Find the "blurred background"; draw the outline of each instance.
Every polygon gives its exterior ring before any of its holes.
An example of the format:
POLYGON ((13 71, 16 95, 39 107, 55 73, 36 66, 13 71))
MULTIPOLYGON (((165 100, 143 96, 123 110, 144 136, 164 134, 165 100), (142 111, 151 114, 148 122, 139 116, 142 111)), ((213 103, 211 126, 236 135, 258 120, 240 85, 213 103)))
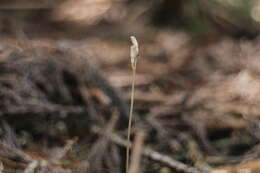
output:
MULTIPOLYGON (((256 173, 260 172, 260 106, 260 42, 259 38, 260 28, 260 0, 118 0, 11 0, 1 0, 0 5, 0 36, 2 44, 6 42, 17 45, 16 41, 23 40, 32 43, 46 43, 52 46, 66 48, 83 55, 88 55, 96 66, 101 69, 112 86, 122 91, 120 96, 129 103, 131 91, 131 70, 129 57, 130 35, 136 36, 140 46, 140 57, 137 64, 135 115, 134 131, 145 128, 147 135, 145 145, 188 166, 205 171, 211 171, 232 173, 242 171, 256 173)), ((113 167, 123 167, 123 163, 118 161, 124 156, 117 152, 113 142, 107 144, 102 156, 95 147, 89 147, 100 142, 88 139, 75 148, 84 148, 84 154, 92 153, 90 159, 78 158, 79 149, 74 149, 74 152, 63 160, 62 164, 57 166, 60 172, 85 172, 123 172, 113 167)), ((179 170, 172 166, 160 161, 156 161, 144 155, 141 162, 141 167, 139 172, 150 173, 158 172, 162 173, 189 172, 188 170, 179 170)), ((32 145, 37 154, 41 153, 35 141, 27 139, 32 145)), ((99 92, 91 90, 98 99, 105 100, 99 92)), ((13 165, 0 158, 2 162, 12 168, 13 165)))

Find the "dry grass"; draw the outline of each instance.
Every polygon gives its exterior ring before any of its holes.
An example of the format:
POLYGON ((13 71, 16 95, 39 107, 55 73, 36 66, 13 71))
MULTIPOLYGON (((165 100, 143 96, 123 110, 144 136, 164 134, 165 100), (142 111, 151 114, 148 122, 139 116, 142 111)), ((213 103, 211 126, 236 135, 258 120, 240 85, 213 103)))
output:
MULTIPOLYGON (((133 45, 131 46, 130 51, 131 64, 133 73, 131 96, 130 114, 129 117, 128 129, 127 138, 128 142, 130 142, 131 128, 132 121, 133 115, 134 100, 135 88, 136 69, 137 64, 137 60, 139 52, 138 42, 134 36, 131 36, 131 40, 133 45)), ((126 161, 126 172, 130 171, 129 170, 129 162, 130 148, 131 147, 127 146, 126 161)))

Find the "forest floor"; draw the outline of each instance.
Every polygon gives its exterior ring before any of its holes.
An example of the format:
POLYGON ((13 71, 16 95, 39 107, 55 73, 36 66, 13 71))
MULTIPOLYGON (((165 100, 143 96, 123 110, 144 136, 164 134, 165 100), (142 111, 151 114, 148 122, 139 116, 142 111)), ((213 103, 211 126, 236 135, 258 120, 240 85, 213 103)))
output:
POLYGON ((129 55, 130 47, 130 35, 134 32, 140 45, 140 54, 137 67, 133 131, 133 136, 141 132, 145 133, 145 140, 141 150, 143 154, 140 162, 141 172, 148 173, 158 172, 162 173, 179 172, 195 173, 202 172, 246 172, 256 173, 260 172, 260 126, 260 110, 259 106, 260 98, 260 42, 258 38, 251 40, 239 40, 228 37, 211 34, 194 37, 179 31, 140 26, 139 27, 111 26, 104 24, 80 32, 77 28, 72 32, 64 33, 44 31, 19 39, 3 35, 0 45, 0 96, 1 132, 0 155, 1 167, 0 172, 7 173, 22 172, 26 173, 39 172, 43 173, 50 172, 68 173, 73 172, 111 172, 118 173, 124 170, 125 161, 126 137, 127 124, 121 118, 120 106, 122 100, 129 104, 131 95, 132 73, 129 55), (101 75, 118 91, 120 100, 114 101, 99 82, 88 80, 82 87, 81 80, 83 73, 77 72, 90 68, 81 63, 82 59, 74 57, 81 57, 86 58, 87 64, 101 70, 101 75), (65 66, 47 59, 62 56, 67 57, 65 66))

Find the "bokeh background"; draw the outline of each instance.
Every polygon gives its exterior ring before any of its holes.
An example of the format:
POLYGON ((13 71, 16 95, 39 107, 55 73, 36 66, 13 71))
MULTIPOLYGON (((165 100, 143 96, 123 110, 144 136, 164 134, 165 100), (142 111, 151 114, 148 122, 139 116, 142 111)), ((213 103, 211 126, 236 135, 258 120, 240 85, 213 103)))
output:
MULTIPOLYGON (((150 173, 158 172, 163 173, 186 172, 221 172, 231 173, 235 172, 256 173, 260 172, 260 118, 260 59, 260 42, 259 38, 260 28, 260 0, 112 0, 5 0, 1 0, 0 5, 0 43, 1 55, 0 60, 6 56, 5 45, 17 48, 24 46, 23 41, 28 45, 42 44, 54 48, 69 49, 77 55, 86 56, 93 66, 97 67, 112 86, 120 90, 120 97, 129 104, 131 89, 131 77, 132 73, 129 58, 130 36, 135 35, 140 45, 140 55, 137 67, 136 85, 134 134, 141 130, 145 130, 146 136, 144 147, 150 147, 154 150, 194 169, 179 169, 162 161, 146 156, 142 156, 139 172, 150 173)), ((10 131, 25 143, 19 149, 36 159, 49 161, 53 164, 47 168, 49 172, 124 172, 124 147, 112 140, 91 132, 78 142, 70 134, 67 127, 69 122, 58 119, 52 120, 52 138, 39 137, 38 132, 44 133, 50 126, 50 121, 45 119, 45 127, 34 124, 37 133, 15 123, 13 119, 8 117, 6 121, 2 126, 2 135, 10 131), (66 153, 56 162, 50 161, 54 151, 66 153), (64 143, 57 145, 57 138, 64 143), (66 146, 71 150, 67 151, 66 146)), ((108 99, 102 92, 92 88, 89 92, 92 100, 96 105, 95 110, 103 109, 100 114, 108 116, 113 112, 109 106, 108 99)), ((3 172, 22 171, 28 167, 18 160, 0 154, 0 160, 4 166, 3 172)), ((81 127, 72 135, 82 137, 86 126, 90 127, 94 124, 101 124, 92 122, 81 127)), ((115 130, 115 133, 125 137, 126 130, 115 130)), ((36 122, 41 120, 37 118, 29 121, 36 122)), ((3 146, 2 151, 7 151, 3 146)), ((2 117, 7 117, 4 113, 2 117)), ((103 126, 107 124, 105 120, 103 126)))

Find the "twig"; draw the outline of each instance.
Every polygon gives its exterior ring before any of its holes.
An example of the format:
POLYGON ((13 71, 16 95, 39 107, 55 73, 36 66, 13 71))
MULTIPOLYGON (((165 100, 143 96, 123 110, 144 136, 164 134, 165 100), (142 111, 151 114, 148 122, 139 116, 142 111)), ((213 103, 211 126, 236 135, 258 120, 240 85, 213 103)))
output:
MULTIPOLYGON (((137 60, 139 52, 138 42, 134 36, 131 36, 131 41, 133 45, 130 48, 130 54, 132 70, 133 74, 131 94, 131 103, 130 108, 129 121, 128 125, 127 140, 128 141, 130 142, 131 127, 132 123, 133 112, 134 100, 135 86, 136 70, 137 60)), ((129 158, 130 150, 129 146, 127 146, 126 161, 126 173, 128 172, 129 168, 129 158)))
POLYGON ((168 156, 160 153, 149 148, 145 148, 143 152, 144 152, 144 155, 149 157, 150 158, 154 160, 159 161, 173 168, 174 168, 179 171, 183 171, 187 173, 210 173, 207 171, 201 170, 197 168, 193 167, 191 167, 180 162, 176 160, 175 160, 168 156))
POLYGON ((39 163, 37 162, 39 161, 35 160, 33 161, 29 164, 28 164, 27 168, 22 172, 24 173, 34 173, 36 168, 37 168, 39 163))
POLYGON ((143 146, 145 138, 145 132, 143 131, 141 131, 137 133, 135 137, 133 149, 133 153, 131 159, 131 163, 129 169, 129 173, 138 173, 140 168, 141 155, 142 155, 143 146))
POLYGON ((38 167, 38 163, 39 164, 37 160, 33 159, 32 157, 21 150, 15 147, 13 147, 9 145, 4 142, 0 142, 0 147, 13 154, 17 157, 18 157, 24 161, 28 163, 29 163, 25 170, 24 169, 23 173, 34 173, 34 170, 38 167))
POLYGON ((57 156, 56 154, 56 157, 52 160, 53 162, 57 162, 66 156, 68 152, 72 149, 73 145, 78 141, 78 138, 76 137, 73 139, 67 140, 65 145, 61 150, 57 156))
MULTIPOLYGON (((102 128, 102 131, 106 134, 104 135, 100 135, 100 137, 90 150, 90 152, 88 155, 88 160, 90 164, 90 172, 96 171, 98 172, 102 172, 102 162, 106 156, 106 154, 108 151, 108 145, 110 141, 108 137, 108 134, 112 133, 116 125, 116 124, 119 117, 117 110, 116 112, 115 110, 107 125, 105 126, 107 127, 102 128), (91 170, 92 168, 93 170, 93 171, 91 170)), ((111 160, 112 160, 110 156, 109 158, 111 160)))
POLYGON ((4 169, 3 163, 0 161, 0 173, 2 173, 4 169))
POLYGON ((29 155, 25 153, 21 150, 17 149, 19 148, 12 147, 7 144, 4 142, 0 142, 0 148, 2 148, 7 149, 5 150, 15 155, 23 160, 28 163, 32 162, 34 159, 29 155))

